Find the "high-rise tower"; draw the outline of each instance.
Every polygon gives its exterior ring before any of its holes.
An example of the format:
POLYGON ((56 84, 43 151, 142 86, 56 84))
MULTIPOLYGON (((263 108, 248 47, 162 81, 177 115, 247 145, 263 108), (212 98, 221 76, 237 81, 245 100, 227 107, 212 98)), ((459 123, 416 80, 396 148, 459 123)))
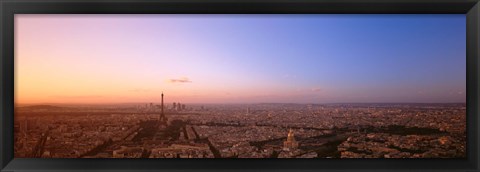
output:
POLYGON ((163 100, 164 95, 162 91, 161 98, 161 117, 163 120, 164 116, 164 98, 163 100))
POLYGON ((160 124, 165 125, 167 125, 167 119, 164 113, 164 95, 162 91, 161 98, 161 111, 159 120, 160 124))

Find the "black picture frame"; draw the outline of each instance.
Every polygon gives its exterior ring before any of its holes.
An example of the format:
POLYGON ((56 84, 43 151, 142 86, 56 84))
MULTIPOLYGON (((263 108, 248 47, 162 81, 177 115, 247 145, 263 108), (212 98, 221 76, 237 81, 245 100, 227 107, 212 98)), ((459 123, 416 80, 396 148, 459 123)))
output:
POLYGON ((1 0, 0 5, 1 40, 0 47, 1 56, 0 79, 1 84, 0 95, 1 99, 0 108, 0 171, 153 171, 210 171, 214 170, 231 171, 369 171, 479 171, 479 115, 478 100, 480 94, 478 85, 480 68, 479 57, 480 39, 480 9, 479 0, 309 0, 162 0, 1 0), (14 77, 14 14, 158 14, 165 14, 290 14, 294 13, 307 14, 339 14, 343 13, 352 14, 465 14, 467 26, 467 66, 467 149, 467 159, 27 159, 18 159, 13 156, 14 77))

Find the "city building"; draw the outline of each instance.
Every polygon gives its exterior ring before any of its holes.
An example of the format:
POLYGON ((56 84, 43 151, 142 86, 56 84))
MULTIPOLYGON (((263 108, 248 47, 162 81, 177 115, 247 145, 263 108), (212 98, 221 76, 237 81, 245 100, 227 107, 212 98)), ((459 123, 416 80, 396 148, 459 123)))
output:
POLYGON ((290 129, 288 134, 287 139, 284 143, 284 150, 288 151, 291 150, 296 150, 294 149, 298 148, 298 144, 299 145, 297 141, 296 141, 294 137, 293 131, 294 130, 290 129))

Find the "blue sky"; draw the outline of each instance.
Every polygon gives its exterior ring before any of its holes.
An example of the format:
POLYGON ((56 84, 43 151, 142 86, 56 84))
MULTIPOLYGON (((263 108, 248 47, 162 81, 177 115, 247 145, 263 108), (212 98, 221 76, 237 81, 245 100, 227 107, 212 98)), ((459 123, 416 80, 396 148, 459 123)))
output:
POLYGON ((155 95, 162 91, 171 94, 171 100, 195 103, 243 103, 274 102, 307 103, 362 102, 465 102, 466 78, 466 26, 465 15, 317 15, 43 15, 37 16, 25 15, 18 17, 20 34, 31 35, 26 40, 20 38, 18 49, 21 53, 16 57, 21 75, 17 76, 21 82, 19 94, 25 102, 55 102, 51 97, 68 97, 67 102, 156 101, 155 95), (82 81, 81 87, 77 85, 54 84, 57 88, 37 88, 27 85, 39 85, 38 80, 33 79, 33 73, 61 77, 59 73, 69 74, 82 81), (40 93, 35 97, 27 97, 29 92, 40 93), (38 62, 47 57, 49 63, 38 62), (70 90, 70 92, 60 92, 55 90, 70 90), (45 40, 45 36, 57 38, 45 40), (34 25, 36 29, 26 29, 34 25))

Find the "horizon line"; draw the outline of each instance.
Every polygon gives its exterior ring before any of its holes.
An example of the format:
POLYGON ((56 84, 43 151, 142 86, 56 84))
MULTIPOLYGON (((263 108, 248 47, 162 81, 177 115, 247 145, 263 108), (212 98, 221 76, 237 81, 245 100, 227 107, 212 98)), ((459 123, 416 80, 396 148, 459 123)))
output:
MULTIPOLYGON (((319 103, 304 103, 282 102, 267 102, 247 103, 243 103, 241 102, 235 103, 189 103, 175 102, 176 103, 185 104, 211 105, 220 104, 234 105, 249 104, 314 104, 319 105, 340 104, 465 104, 468 102, 341 102, 319 103)), ((14 102, 15 106, 32 105, 115 105, 136 104, 147 104, 152 103, 161 104, 161 102, 123 102, 121 103, 15 103, 14 102)), ((164 104, 169 104, 174 103, 174 102, 168 102, 164 104)))

